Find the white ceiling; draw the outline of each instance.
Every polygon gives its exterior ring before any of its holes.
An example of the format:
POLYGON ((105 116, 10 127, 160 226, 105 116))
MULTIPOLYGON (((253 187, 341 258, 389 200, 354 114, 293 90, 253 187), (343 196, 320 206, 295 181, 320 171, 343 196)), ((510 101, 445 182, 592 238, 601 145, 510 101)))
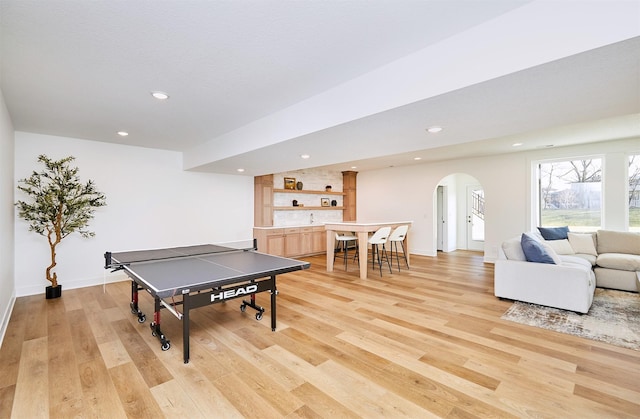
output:
POLYGON ((268 0, 204 1, 170 0, 159 2, 56 0, 0 0, 0 84, 15 130, 185 152, 185 168, 230 174, 243 167, 248 176, 319 166, 358 171, 420 162, 517 151, 552 144, 556 146, 640 136, 640 2, 616 1, 597 3, 585 1, 564 2, 499 0, 436 1, 398 0, 268 0), (171 99, 160 103, 149 95, 156 90, 166 91, 171 99), (446 128, 435 136, 424 131, 432 123, 446 128), (122 129, 131 134, 124 138, 115 134, 122 129), (510 147, 516 141, 525 143, 520 149, 510 147), (309 160, 300 160, 300 154, 311 154, 309 160))

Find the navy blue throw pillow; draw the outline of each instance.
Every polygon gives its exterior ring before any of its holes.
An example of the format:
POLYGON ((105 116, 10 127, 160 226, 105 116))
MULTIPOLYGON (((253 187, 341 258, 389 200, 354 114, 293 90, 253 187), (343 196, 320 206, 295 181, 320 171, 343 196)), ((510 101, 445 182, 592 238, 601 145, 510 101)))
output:
POLYGON ((525 233, 521 237, 521 246, 524 253, 527 261, 531 262, 540 263, 555 264, 553 259, 546 251, 543 246, 539 241, 525 233))
POLYGON ((542 236, 546 240, 558 240, 567 239, 569 230, 568 225, 563 227, 537 227, 542 236))

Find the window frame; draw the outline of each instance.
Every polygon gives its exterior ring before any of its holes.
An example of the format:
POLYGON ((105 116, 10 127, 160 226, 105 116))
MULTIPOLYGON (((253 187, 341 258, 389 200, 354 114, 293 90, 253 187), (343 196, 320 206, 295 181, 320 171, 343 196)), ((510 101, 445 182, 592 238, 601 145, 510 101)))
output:
MULTIPOLYGON (((632 173, 630 164, 629 164, 631 157, 635 156, 636 160, 635 164, 640 168, 640 150, 635 152, 631 152, 627 153, 626 158, 627 166, 626 164, 625 189, 625 196, 627 200, 625 207, 627 212, 627 231, 640 232, 640 224, 636 226, 632 226, 631 207, 630 196, 631 192, 630 187, 631 175, 632 173)), ((640 194, 640 186, 636 191, 639 196, 640 194)), ((638 199, 640 202, 640 197, 638 199)), ((640 210, 640 205, 638 207, 640 210)))
POLYGON ((580 154, 576 155, 532 160, 532 188, 534 192, 532 195, 533 199, 532 206, 532 217, 533 227, 542 226, 542 180, 541 165, 545 164, 562 163, 567 163, 573 161, 600 159, 600 172, 601 176, 600 185, 600 214, 598 226, 580 226, 585 228, 579 229, 574 231, 587 232, 593 232, 599 229, 602 229, 605 218, 604 207, 605 207, 606 175, 605 177, 606 156, 602 154, 580 154))

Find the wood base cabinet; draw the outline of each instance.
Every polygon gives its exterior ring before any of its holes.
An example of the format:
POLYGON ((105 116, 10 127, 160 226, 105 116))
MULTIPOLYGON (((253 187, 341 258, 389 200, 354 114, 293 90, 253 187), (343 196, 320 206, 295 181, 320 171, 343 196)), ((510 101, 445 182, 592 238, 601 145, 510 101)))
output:
POLYGON ((311 239, 311 254, 317 254, 326 252, 326 231, 324 226, 316 226, 312 228, 311 239))
POLYGON ((257 242, 257 250, 260 252, 278 256, 285 256, 285 236, 283 228, 259 229, 254 229, 254 237, 257 242))
POLYGON ((302 257, 326 252, 326 234, 324 226, 300 226, 302 227, 262 228, 254 228, 254 236, 257 241, 258 251, 274 255, 288 257, 302 257))

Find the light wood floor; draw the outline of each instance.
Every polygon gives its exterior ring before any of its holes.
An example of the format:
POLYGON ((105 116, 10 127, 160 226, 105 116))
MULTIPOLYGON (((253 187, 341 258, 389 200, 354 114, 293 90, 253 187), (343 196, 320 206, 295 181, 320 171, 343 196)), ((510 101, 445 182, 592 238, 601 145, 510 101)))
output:
MULTIPOLYGON (((338 261, 335 272, 327 275, 323 257, 310 257, 311 270, 278 277, 278 329, 271 332, 269 312, 258 322, 251 311, 239 312, 239 300, 200 308, 192 312, 191 363, 183 364, 180 321, 163 310, 163 331, 172 341, 172 348, 164 353, 148 327, 153 309, 151 296, 141 293, 141 307, 149 320, 141 325, 129 310, 129 282, 92 287, 63 291, 62 299, 46 301, 42 295, 17 299, 0 354, 0 418, 130 417, 135 418, 312 417, 463 418, 478 417, 581 418, 640 417, 640 352, 504 321, 499 318, 512 303, 493 297, 493 265, 484 263, 478 253, 460 251, 431 258, 412 256, 412 270, 382 274, 369 268, 369 280, 359 280, 355 264, 346 274, 338 261)), ((269 307, 269 294, 258 294, 258 304, 269 307)))

